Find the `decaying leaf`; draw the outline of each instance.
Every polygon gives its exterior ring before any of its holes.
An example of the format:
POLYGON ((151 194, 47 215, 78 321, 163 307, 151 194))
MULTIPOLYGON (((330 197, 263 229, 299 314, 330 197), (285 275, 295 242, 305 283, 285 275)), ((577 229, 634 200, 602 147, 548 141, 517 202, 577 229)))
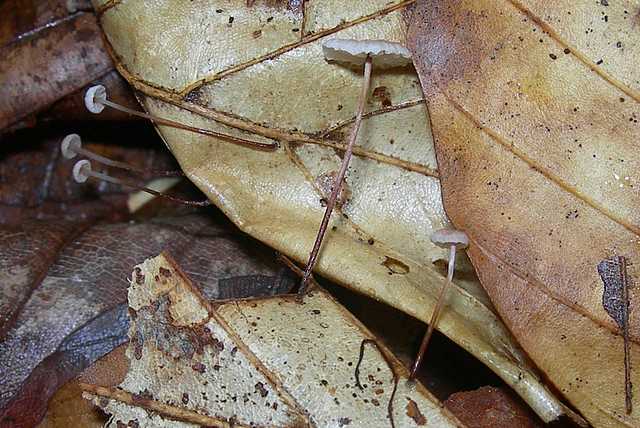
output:
MULTIPOLYGON (((418 4, 409 38, 429 107, 442 182, 445 207, 455 226, 467 232, 471 241, 469 254, 495 307, 529 355, 555 385, 594 426, 640 426, 640 404, 636 396, 632 415, 625 414, 623 341, 616 324, 603 307, 603 284, 596 269, 601 260, 618 254, 629 260, 629 279, 637 281, 640 256, 640 202, 638 133, 640 73, 636 66, 640 61, 637 2, 449 1, 425 1, 418 4)), ((638 361, 639 309, 636 290, 631 289, 629 318, 632 361, 638 361)), ((631 374, 634 385, 640 384, 640 371, 635 367, 631 374)))
MULTIPOLYGON (((239 1, 94 1, 100 21, 119 71, 139 92, 144 107, 153 114, 197 126, 260 141, 279 141, 280 147, 274 152, 259 152, 174 128, 159 127, 160 133, 190 179, 243 230, 300 262, 307 261, 323 211, 323 194, 317 179, 338 169, 345 138, 352 123, 360 82, 360 72, 325 62, 321 42, 333 37, 382 39, 405 42, 405 9, 412 1, 249 2, 239 1)), ((434 153, 421 88, 414 69, 407 68, 373 74, 371 98, 346 181, 351 195, 334 216, 319 259, 318 270, 329 278, 389 304, 427 322, 436 296, 446 280, 436 264, 447 257, 445 250, 435 247, 428 238, 432 231, 448 224, 441 203, 434 153)), ((542 384, 496 315, 476 280, 457 280, 438 328, 493 369, 548 421, 563 413, 563 407, 542 384)))
POLYGON ((95 79, 102 77, 113 70, 113 63, 104 51, 99 28, 96 23, 96 17, 91 13, 80 11, 69 12, 65 5, 65 1, 34 2, 29 0, 21 1, 16 0, 3 2, 2 25, 4 34, 0 33, 0 54, 3 59, 0 64, 0 129, 13 124, 31 114, 38 112, 63 97, 80 89, 95 79))
POLYGON ((540 426, 528 409, 511 397, 500 388, 486 386, 473 391, 466 391, 453 394, 445 401, 445 406, 470 428, 536 428, 540 426))
POLYGON ((418 382, 409 382, 407 369, 385 348, 347 311, 322 290, 312 290, 300 301, 294 296, 231 301, 211 307, 166 253, 137 265, 132 275, 129 291, 129 310, 131 314, 130 342, 126 352, 130 370, 118 388, 87 384, 81 386, 106 413, 113 415, 108 426, 119 426, 133 421, 143 426, 189 426, 200 425, 235 426, 419 426, 422 419, 437 427, 460 426, 459 422, 418 382), (401 407, 408 399, 414 404, 410 415, 401 407))
POLYGON ((287 269, 275 262, 269 249, 239 234, 230 223, 210 213, 175 217, 158 217, 148 221, 107 224, 57 223, 24 222, 20 227, 0 227, 0 277, 2 281, 0 335, 0 423, 31 426, 38 422, 44 413, 48 399, 56 390, 85 367, 126 339, 127 323, 125 299, 128 276, 132 265, 142 257, 148 257, 166 249, 176 254, 184 269, 200 282, 205 294, 211 298, 256 296, 288 291, 294 283, 287 269))

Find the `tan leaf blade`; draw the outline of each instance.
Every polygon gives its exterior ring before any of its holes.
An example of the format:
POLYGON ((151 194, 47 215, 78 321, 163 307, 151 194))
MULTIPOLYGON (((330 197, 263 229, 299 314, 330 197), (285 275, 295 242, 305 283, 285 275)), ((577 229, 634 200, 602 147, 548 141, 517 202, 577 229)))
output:
POLYGON ((367 348, 363 345, 376 339, 356 319, 322 290, 313 290, 300 302, 293 296, 228 302, 213 308, 200 294, 168 255, 162 254, 134 268, 129 295, 129 305, 132 318, 127 355, 130 361, 127 376, 117 389, 85 384, 81 387, 96 398, 95 403, 114 416, 110 420, 113 426, 133 420, 144 426, 190 426, 196 424, 229 426, 415 426, 417 413, 434 426, 460 426, 459 422, 419 383, 408 381, 408 371, 387 349, 379 345, 367 348), (406 412, 406 405, 413 409, 413 413, 406 412), (395 406, 386 404, 392 399, 395 406))
MULTIPOLYGON (((638 2, 448 1, 419 3, 410 32, 410 43, 428 102, 447 212, 456 226, 466 231, 471 239, 469 254, 495 306, 526 351, 557 387, 595 426, 640 425, 640 402, 634 398, 633 414, 625 415, 624 348, 620 330, 603 306, 604 285, 597 272, 600 261, 618 255, 628 259, 630 284, 638 280, 640 205, 638 132, 639 34, 636 29, 638 2)), ((632 362, 640 358, 637 345, 640 323, 632 289, 629 321, 632 362)), ((640 381, 639 370, 633 369, 630 377, 637 386, 640 381)))
MULTIPOLYGON (((173 128, 159 127, 160 133, 188 176, 243 230, 300 262, 306 261, 323 213, 321 179, 338 169, 343 141, 353 121, 361 74, 323 60, 322 41, 334 37, 374 38, 404 43, 406 27, 404 12, 411 1, 357 1, 303 2, 278 3, 256 2, 249 8, 246 3, 165 1, 149 4, 139 1, 94 1, 119 71, 139 91, 144 107, 151 113, 188 124, 258 141, 279 141, 280 149, 271 153, 253 151, 173 128)), ((425 120, 426 110, 415 70, 407 68, 373 74, 370 100, 346 181, 352 196, 333 217, 319 260, 318 271, 326 276, 427 322, 445 277, 435 264, 447 259, 446 252, 429 242, 431 232, 449 224, 442 207, 430 131, 425 120)), ((553 420, 565 410, 542 383, 493 311, 476 279, 458 281, 448 300, 448 307, 437 327, 493 369, 527 401, 545 421, 553 420)))

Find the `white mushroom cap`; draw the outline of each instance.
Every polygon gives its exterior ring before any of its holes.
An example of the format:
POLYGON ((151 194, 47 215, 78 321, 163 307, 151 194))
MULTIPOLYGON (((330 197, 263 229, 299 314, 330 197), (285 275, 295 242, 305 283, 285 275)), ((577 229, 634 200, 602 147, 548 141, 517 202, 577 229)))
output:
POLYGON ((75 181, 79 183, 83 183, 89 178, 91 171, 91 164, 89 160, 84 159, 79 161, 74 165, 73 170, 73 177, 75 181))
POLYGON ((326 61, 334 61, 357 65, 363 65, 368 55, 372 56, 372 63, 374 67, 379 67, 388 68, 405 66, 412 63, 410 51, 401 44, 382 40, 363 40, 341 39, 329 39, 323 45, 323 50, 326 61))
POLYGON ((91 112, 97 114, 103 111, 105 107, 100 101, 105 101, 107 97, 106 90, 104 86, 100 85, 96 85, 89 88, 85 94, 84 100, 86 108, 91 112))
POLYGON ((63 140, 61 144, 61 151, 63 155, 66 159, 72 159, 77 156, 77 150, 81 148, 81 137, 77 134, 68 134, 63 140))
POLYGON ((441 247, 450 248, 453 244, 458 249, 466 248, 469 244, 469 240, 467 235, 463 231, 452 229, 440 229, 431 234, 430 238, 433 243, 441 247))

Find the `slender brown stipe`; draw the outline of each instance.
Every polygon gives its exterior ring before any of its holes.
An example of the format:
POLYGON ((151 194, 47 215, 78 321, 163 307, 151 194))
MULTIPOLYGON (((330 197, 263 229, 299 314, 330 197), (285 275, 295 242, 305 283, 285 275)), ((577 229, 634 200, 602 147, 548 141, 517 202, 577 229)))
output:
POLYGON ((455 261, 457 249, 465 248, 468 244, 468 238, 465 233, 457 230, 445 229, 434 232, 431 236, 432 242, 439 246, 447 246, 449 249, 449 257, 447 279, 445 283, 441 289, 425 335, 422 341, 416 358, 412 366, 409 378, 412 381, 415 377, 425 354, 426 350, 434 331, 443 308, 447 291, 452 283, 455 267, 455 261))
POLYGON ((353 149, 361 124, 367 97, 370 85, 372 66, 372 57, 368 55, 364 65, 364 77, 362 89, 358 103, 356 118, 350 134, 348 145, 343 157, 341 167, 333 185, 332 191, 327 203, 324 215, 312 250, 307 264, 299 291, 299 293, 304 293, 307 287, 312 272, 317 262, 319 252, 329 221, 337 200, 342 188, 342 183, 352 155, 353 149))
POLYGON ((88 178, 92 178, 116 184, 133 188, 160 197, 185 205, 202 207, 211 205, 210 200, 196 201, 188 200, 176 197, 142 186, 140 186, 128 180, 110 176, 104 173, 91 170, 91 163, 87 160, 80 160, 74 165, 73 172, 74 179, 78 182, 81 183, 85 182, 88 178))
POLYGON ((61 150, 64 157, 68 159, 72 159, 79 155, 87 158, 104 165, 148 176, 174 177, 179 176, 184 176, 183 172, 179 170, 156 170, 141 168, 122 162, 110 159, 86 149, 82 147, 81 137, 77 134, 68 134, 63 140, 61 144, 61 150))

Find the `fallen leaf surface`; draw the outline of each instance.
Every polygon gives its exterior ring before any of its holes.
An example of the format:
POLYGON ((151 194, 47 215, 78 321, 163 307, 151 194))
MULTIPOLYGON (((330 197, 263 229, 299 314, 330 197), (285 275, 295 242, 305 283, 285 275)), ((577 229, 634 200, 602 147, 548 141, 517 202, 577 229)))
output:
MULTIPOLYGON (((452 222, 470 236, 469 254, 494 305, 522 346, 563 395, 595 426, 639 426, 640 404, 635 393, 632 414, 625 414, 623 341, 619 328, 603 307, 604 284, 598 274, 597 264, 611 256, 624 256, 629 262, 629 282, 638 282, 640 207, 638 132, 640 74, 634 65, 639 62, 638 2, 447 1, 441 2, 419 2, 409 33, 410 45, 427 99, 438 160, 445 207, 452 222)), ((638 361, 639 322, 636 290, 630 290, 631 360, 638 361)), ((640 385, 640 374, 635 365, 631 374, 634 385, 640 385)))
POLYGON ((107 89, 110 99, 136 109, 137 104, 127 84, 114 69, 113 63, 104 49, 99 28, 90 3, 86 0, 67 1, 61 0, 7 0, 0 3, 0 49, 3 59, 0 69, 0 81, 4 83, 0 88, 0 132, 34 126, 38 121, 57 120, 122 120, 131 119, 129 115, 110 109, 99 115, 88 113, 83 103, 84 92, 88 83, 104 85, 107 89))
POLYGON ((470 428, 510 428, 514 427, 525 428, 537 428, 541 426, 534 418, 529 409, 499 388, 487 386, 473 391, 466 391, 453 394, 445 401, 445 406, 470 428))
POLYGON ((33 425, 43 416, 50 395, 85 367, 126 339, 126 289, 131 267, 142 259, 166 249, 176 254, 184 269, 202 284, 203 291, 209 298, 263 295, 287 291, 294 283, 287 269, 276 264, 268 249, 243 236, 228 222, 208 212, 177 217, 160 217, 140 222, 83 224, 66 222, 53 223, 25 222, 19 226, 8 226, 1 229, 0 273, 3 283, 0 306, 9 313, 1 319, 0 368, 0 422, 33 425))
POLYGON ((184 275, 174 261, 164 253, 137 266, 132 273, 128 297, 131 316, 130 341, 126 353, 129 360, 129 371, 118 389, 85 383, 80 386, 94 402, 112 416, 107 426, 136 423, 145 426, 192 426, 200 424, 222 426, 420 426, 425 419, 434 427, 462 426, 419 382, 408 382, 408 371, 384 346, 376 345, 375 338, 355 318, 323 290, 318 289, 305 294, 300 302, 296 296, 281 296, 263 299, 236 300, 211 306, 184 275), (413 415, 404 411, 405 403, 412 403, 413 415))
MULTIPOLYGON (((274 152, 260 152, 173 128, 159 127, 159 132, 190 179, 241 229, 300 262, 306 262, 323 213, 323 194, 317 179, 337 171, 354 114, 361 81, 360 73, 323 60, 322 42, 332 37, 384 39, 404 43, 406 30, 405 9, 412 1, 360 1, 253 3, 189 2, 94 1, 108 45, 119 71, 139 93, 146 110, 177 121, 257 141, 277 141, 280 147, 274 152)), ((445 277, 438 266, 447 258, 446 251, 433 245, 428 238, 433 231, 449 225, 441 203, 434 151, 421 88, 414 70, 407 68, 382 73, 374 70, 371 96, 346 181, 350 197, 334 215, 319 259, 318 271, 327 277, 427 321, 445 277)), ((560 402, 545 388, 495 313, 476 279, 457 279, 437 328, 493 369, 548 421, 565 412, 560 402)))

